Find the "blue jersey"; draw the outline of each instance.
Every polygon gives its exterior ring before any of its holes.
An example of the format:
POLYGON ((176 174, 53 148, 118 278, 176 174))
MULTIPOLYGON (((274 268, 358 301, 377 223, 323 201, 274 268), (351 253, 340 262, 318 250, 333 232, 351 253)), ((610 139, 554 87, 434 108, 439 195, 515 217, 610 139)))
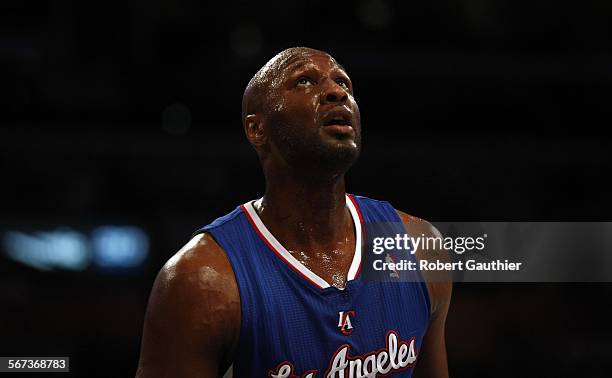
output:
POLYGON ((422 282, 365 282, 360 274, 365 230, 368 223, 382 224, 401 221, 397 213, 389 203, 347 194, 346 202, 355 223, 356 248, 344 290, 332 286, 301 263, 287 251, 262 223, 251 201, 197 231, 209 233, 225 252, 233 269, 240 294, 241 318, 239 341, 233 365, 234 377, 335 377, 340 378, 394 376, 411 377, 429 320, 429 300, 426 285, 422 282))

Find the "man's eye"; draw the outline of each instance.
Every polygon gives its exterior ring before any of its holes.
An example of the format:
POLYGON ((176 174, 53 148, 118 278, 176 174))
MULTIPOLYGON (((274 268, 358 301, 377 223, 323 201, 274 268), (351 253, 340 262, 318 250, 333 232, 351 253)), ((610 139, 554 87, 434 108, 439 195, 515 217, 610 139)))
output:
POLYGON ((349 88, 349 86, 347 82, 343 79, 337 79, 336 82, 339 86, 343 87, 343 88, 348 90, 349 88))
POLYGON ((298 85, 312 85, 313 83, 314 82, 310 79, 306 77, 300 77, 297 82, 298 85))

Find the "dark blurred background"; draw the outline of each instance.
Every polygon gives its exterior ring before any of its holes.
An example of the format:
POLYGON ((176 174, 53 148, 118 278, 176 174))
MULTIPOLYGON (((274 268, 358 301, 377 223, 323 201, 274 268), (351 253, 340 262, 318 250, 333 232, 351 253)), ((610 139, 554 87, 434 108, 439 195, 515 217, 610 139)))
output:
MULTIPOLYGON (((447 221, 610 220, 610 92, 612 88, 612 3, 602 0, 587 2, 476 0, 408 2, 372 0, 343 3, 319 1, 221 2, 141 0, 118 3, 95 1, 4 1, 0 9, 0 178, 0 356, 71 356, 72 376, 127 377, 135 373, 146 301, 156 273, 197 227, 262 194, 263 181, 256 156, 242 135, 240 115, 241 94, 251 75, 273 55, 288 46, 310 46, 330 52, 350 71, 362 115, 365 151, 348 176, 348 191, 391 201, 397 208, 429 220, 447 221)), ((611 284, 457 284, 447 324, 449 361, 453 377, 612 377, 611 284)))

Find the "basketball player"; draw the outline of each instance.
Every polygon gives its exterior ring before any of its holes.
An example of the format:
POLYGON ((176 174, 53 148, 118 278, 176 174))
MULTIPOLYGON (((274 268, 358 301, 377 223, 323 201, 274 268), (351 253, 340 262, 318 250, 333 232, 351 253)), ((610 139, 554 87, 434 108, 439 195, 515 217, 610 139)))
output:
MULTIPOLYGON (((347 377, 411 376, 413 370, 425 377, 447 377, 444 326, 452 289, 449 283, 397 282, 364 282, 360 276, 364 227, 370 222, 396 222, 414 234, 439 235, 429 223, 395 210, 389 203, 346 194, 344 174, 359 156, 361 144, 360 112, 353 96, 353 85, 344 68, 325 52, 307 48, 291 48, 278 54, 255 74, 244 93, 242 111, 244 130, 262 164, 267 186, 263 198, 246 203, 201 229, 163 268, 156 279, 147 309, 137 377, 221 377, 232 364, 234 377, 347 377)), ((402 105, 400 98, 390 96, 385 99, 389 108, 400 113, 402 105)))

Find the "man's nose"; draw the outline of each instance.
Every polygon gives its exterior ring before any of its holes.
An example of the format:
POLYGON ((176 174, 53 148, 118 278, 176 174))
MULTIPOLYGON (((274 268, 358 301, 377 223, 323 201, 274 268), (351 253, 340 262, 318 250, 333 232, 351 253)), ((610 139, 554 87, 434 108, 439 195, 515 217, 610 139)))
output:
POLYGON ((332 80, 328 80, 324 88, 323 92, 321 96, 322 103, 343 103, 347 101, 348 97, 346 90, 342 88, 339 84, 332 80))

